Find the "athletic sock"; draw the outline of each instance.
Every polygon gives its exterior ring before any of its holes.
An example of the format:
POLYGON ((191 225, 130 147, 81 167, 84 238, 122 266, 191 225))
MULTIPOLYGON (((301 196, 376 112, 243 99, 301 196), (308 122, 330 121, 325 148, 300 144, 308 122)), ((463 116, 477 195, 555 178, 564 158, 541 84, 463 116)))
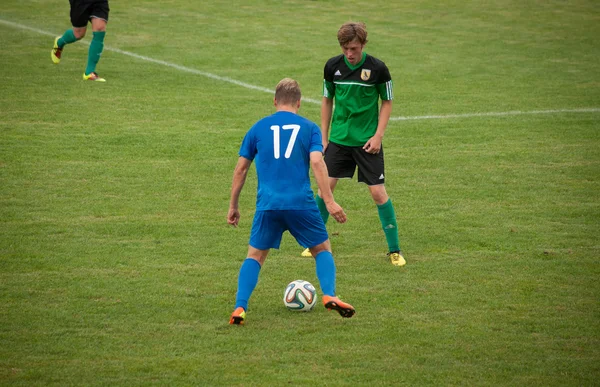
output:
POLYGON ((91 43, 89 47, 87 67, 86 66, 85 74, 88 75, 93 72, 95 72, 96 66, 100 58, 104 45, 103 41, 105 36, 105 31, 97 31, 93 33, 93 38, 91 43))
POLYGON ((322 218, 325 224, 326 223, 328 222, 329 216, 330 215, 322 198, 318 195, 316 195, 316 202, 322 218))
POLYGON ((236 300, 235 309, 242 306, 246 311, 248 307, 248 301, 257 283, 261 267, 260 263, 254 259, 250 258, 246 258, 240 269, 238 280, 238 288, 236 296, 236 300))
POLYGON ((381 205, 377 205, 378 211, 379 216, 389 249, 390 252, 399 251, 400 247, 397 222, 395 211, 391 201, 391 198, 387 202, 381 205))
POLYGON ((62 49, 66 44, 69 44, 77 41, 78 39, 76 38, 72 29, 68 29, 58 40, 57 43, 58 47, 62 49))
POLYGON ((336 268, 333 256, 331 252, 327 251, 322 251, 315 257, 316 265, 316 272, 320 285, 323 294, 329 296, 335 296, 336 276, 336 268))

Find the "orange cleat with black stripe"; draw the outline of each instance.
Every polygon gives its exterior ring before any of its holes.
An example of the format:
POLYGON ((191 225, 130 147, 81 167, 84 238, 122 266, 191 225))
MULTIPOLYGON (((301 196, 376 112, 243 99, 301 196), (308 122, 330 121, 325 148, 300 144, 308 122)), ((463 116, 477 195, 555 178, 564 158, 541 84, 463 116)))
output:
POLYGON ((347 318, 351 318, 356 312, 353 306, 340 300, 340 299, 336 297, 329 296, 323 295, 323 304, 326 309, 330 310, 334 310, 338 312, 342 317, 347 318))
POLYGON ((230 318, 229 324, 232 325, 244 325, 246 316, 246 312, 245 311, 242 307, 239 307, 235 309, 230 318))

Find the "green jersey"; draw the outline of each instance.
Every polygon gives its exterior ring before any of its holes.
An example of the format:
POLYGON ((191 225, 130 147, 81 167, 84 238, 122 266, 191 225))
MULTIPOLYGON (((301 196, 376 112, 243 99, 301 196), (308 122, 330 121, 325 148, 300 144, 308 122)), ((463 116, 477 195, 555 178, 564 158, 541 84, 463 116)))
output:
POLYGON ((393 100, 393 85, 389 71, 384 62, 363 52, 363 58, 359 63, 353 66, 346 59, 344 55, 335 56, 326 62, 324 69, 324 82, 323 93, 324 97, 336 99, 330 130, 329 141, 346 146, 362 146, 376 133, 379 115, 379 97, 383 100, 393 100))

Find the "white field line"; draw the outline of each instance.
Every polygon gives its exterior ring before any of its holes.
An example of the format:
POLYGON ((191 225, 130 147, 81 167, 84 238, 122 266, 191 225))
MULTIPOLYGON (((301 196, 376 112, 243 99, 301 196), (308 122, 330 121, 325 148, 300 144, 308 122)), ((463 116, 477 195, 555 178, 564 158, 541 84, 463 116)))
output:
POLYGON ((530 115, 537 114, 547 114, 570 113, 595 113, 600 112, 600 108, 578 108, 574 109, 563 109, 545 110, 523 111, 492 112, 459 114, 439 115, 392 117, 389 119, 392 121, 414 120, 437 119, 464 118, 496 116, 530 115))
MULTIPOLYGON (((157 59, 110 47, 105 45, 103 50, 111 51, 145 61, 169 67, 180 71, 202 76, 212 79, 237 85, 249 89, 260 91, 271 94, 274 94, 274 89, 270 89, 250 84, 227 77, 220 76, 212 73, 199 70, 183 66, 173 63, 157 59)), ((0 24, 19 29, 34 32, 43 35, 55 37, 57 34, 52 33, 39 29, 16 23, 0 19, 0 24)), ((302 98, 302 101, 308 102, 316 104, 320 104, 322 101, 308 98, 302 98)), ((78 42, 89 45, 89 41, 83 39, 78 42)))
MULTIPOLYGON (((524 111, 493 112, 443 115, 410 116, 390 117, 391 121, 437 119, 465 118, 494 116, 505 116, 535 114, 579 113, 593 113, 600 112, 600 108, 580 108, 576 109, 564 109, 546 110, 524 111)), ((152 63, 158 64, 175 69, 180 71, 202 76, 212 79, 237 85, 242 87, 267 93, 272 94, 274 90, 254 85, 227 77, 217 75, 207 72, 191 68, 141 55, 111 47, 105 46, 105 50, 114 52, 152 63)), ((58 35, 56 34, 10 21, 0 19, 0 23, 13 28, 30 31, 39 34, 54 37, 58 35)), ((320 100, 302 97, 302 101, 320 105, 320 100)), ((89 45, 89 41, 82 40, 78 42, 89 45)))

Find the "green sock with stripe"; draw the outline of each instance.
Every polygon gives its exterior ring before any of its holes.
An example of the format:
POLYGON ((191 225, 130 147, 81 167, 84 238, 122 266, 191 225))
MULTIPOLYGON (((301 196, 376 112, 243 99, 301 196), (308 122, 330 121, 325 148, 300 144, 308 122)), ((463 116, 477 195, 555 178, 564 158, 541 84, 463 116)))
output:
POLYGON ((68 29, 58 40, 57 43, 58 47, 62 49, 66 44, 69 44, 77 41, 78 39, 76 38, 72 29, 68 29))
POLYGON ((96 66, 99 60, 103 50, 104 44, 105 31, 97 31, 93 33, 93 38, 89 48, 88 55, 88 60, 86 69, 84 74, 88 75, 96 70, 96 66))
POLYGON ((386 239, 390 252, 399 251, 400 247, 398 232, 398 228, 396 216, 394 208, 390 198, 387 202, 381 205, 377 205, 379 217, 381 222, 382 228, 385 234, 386 239))

